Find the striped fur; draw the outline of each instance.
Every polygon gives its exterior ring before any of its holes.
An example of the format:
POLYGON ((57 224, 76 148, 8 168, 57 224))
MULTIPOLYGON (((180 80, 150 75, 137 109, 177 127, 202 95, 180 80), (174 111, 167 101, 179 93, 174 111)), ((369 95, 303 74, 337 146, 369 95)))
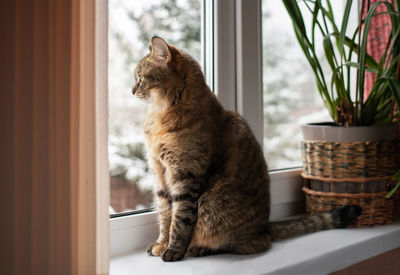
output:
POLYGON ((267 230, 271 237, 273 241, 286 239, 302 235, 324 230, 336 228, 343 228, 347 226, 354 221, 354 219, 361 215, 362 211, 361 207, 355 206, 345 206, 345 207, 329 212, 318 214, 287 221, 277 222, 270 222, 267 230))
POLYGON ((279 239, 313 231, 337 227, 336 213, 329 213, 288 224, 282 224, 268 227, 270 206, 269 187, 269 177, 262 150, 244 119, 235 112, 224 110, 205 82, 200 66, 192 57, 169 45, 156 36, 152 41, 151 53, 141 60, 135 71, 136 84, 132 91, 138 97, 150 103, 148 115, 145 124, 146 145, 151 165, 158 178, 155 188, 155 195, 160 216, 160 236, 147 250, 150 255, 160 256, 165 261, 176 261, 182 259, 186 253, 192 256, 201 256, 225 252, 241 254, 247 254, 265 251, 271 246, 271 239, 279 239))

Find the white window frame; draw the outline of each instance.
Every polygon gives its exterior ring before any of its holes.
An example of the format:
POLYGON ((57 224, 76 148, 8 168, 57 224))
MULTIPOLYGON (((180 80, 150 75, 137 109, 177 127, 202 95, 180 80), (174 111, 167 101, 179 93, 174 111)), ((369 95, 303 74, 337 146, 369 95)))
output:
MULTIPOLYGON (((210 87, 218 96, 223 106, 227 109, 236 111, 243 116, 250 126, 260 144, 263 144, 263 102, 262 97, 263 93, 262 84, 262 16, 261 12, 262 0, 234 0, 230 1, 218 0, 203 0, 202 7, 202 39, 205 43, 202 52, 202 62, 207 65, 205 69, 206 80, 210 87)), ((145 213, 113 218, 110 221, 110 253, 112 257, 130 252, 144 247, 155 240, 158 234, 158 214, 154 211, 145 213)), ((301 190, 301 168, 270 172, 271 182, 270 190, 271 194, 271 208, 270 219, 277 219, 297 214, 304 209, 304 196, 301 190)), ((350 23, 357 25, 357 13, 354 14, 350 23)), ((344 6, 345 0, 340 2, 344 6)))
MULTIPOLYGON (((245 118, 260 144, 263 144, 263 112, 262 65, 261 0, 244 0, 226 1, 216 0, 209 2, 213 2, 214 16, 214 44, 213 48, 214 62, 214 90, 218 96, 221 102, 226 109, 235 110, 245 118)), ((211 28, 207 26, 206 21, 206 28, 211 28)))

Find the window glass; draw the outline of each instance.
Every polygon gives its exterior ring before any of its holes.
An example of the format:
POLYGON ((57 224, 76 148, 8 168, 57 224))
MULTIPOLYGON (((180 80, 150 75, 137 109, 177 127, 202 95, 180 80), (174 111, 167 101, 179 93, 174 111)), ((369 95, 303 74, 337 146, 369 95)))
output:
MULTIPOLYGON (((263 0, 262 4, 263 14, 262 20, 263 58, 263 72, 264 150, 269 169, 277 169, 297 167, 301 166, 301 158, 299 148, 299 143, 302 137, 300 127, 301 123, 320 121, 331 121, 328 113, 325 109, 316 87, 313 73, 296 39, 290 18, 282 2, 274 0, 263 0)), ((307 13, 303 13, 306 21, 310 22, 307 13)), ((316 49, 322 53, 322 49, 316 49)))
POLYGON ((142 57, 148 53, 151 36, 157 35, 163 38, 168 42, 188 52, 200 62, 201 48, 201 0, 134 0, 109 0, 109 152, 111 197, 109 210, 110 214, 149 208, 152 206, 152 188, 154 179, 148 168, 144 143, 143 127, 146 111, 146 105, 131 94, 131 90, 134 84, 133 72, 136 65, 142 57))

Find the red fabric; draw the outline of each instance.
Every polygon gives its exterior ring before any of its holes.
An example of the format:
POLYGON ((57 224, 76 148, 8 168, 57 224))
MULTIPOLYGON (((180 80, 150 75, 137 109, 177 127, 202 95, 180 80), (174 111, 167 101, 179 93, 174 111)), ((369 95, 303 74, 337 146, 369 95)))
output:
MULTIPOLYGON (((391 29, 391 23, 389 15, 386 14, 373 17, 371 21, 370 28, 368 33, 367 44, 367 53, 371 56, 378 62, 382 56, 383 52, 385 51, 386 45, 390 35, 391 29)), ((369 94, 376 77, 372 72, 366 72, 365 77, 364 96, 365 100, 369 94)), ((368 6, 371 7, 375 2, 382 1, 380 0, 360 0, 360 8, 363 1, 364 3, 363 19, 365 17, 368 11, 368 6)), ((387 11, 385 4, 380 4, 374 13, 379 13, 387 11)), ((393 0, 387 0, 385 1, 393 4, 393 0)))
MULTIPOLYGON (((378 62, 381 58, 384 51, 385 51, 387 42, 389 38, 392 26, 391 25, 390 16, 386 14, 373 17, 371 21, 370 28, 368 33, 367 42, 367 53, 371 56, 378 62)), ((364 94, 364 101, 368 96, 376 77, 373 73, 367 71, 365 75, 364 94)), ((369 8, 374 3, 382 0, 360 0, 360 7, 362 6, 362 2, 364 2, 363 18, 365 18, 369 8)), ((387 11, 386 6, 381 3, 376 10, 375 13, 379 13, 387 11)), ((400 123, 398 129, 398 138, 400 142, 400 123)), ((393 0, 385 0, 388 2, 394 5, 393 0)), ((399 106, 395 106, 396 110, 399 106)))

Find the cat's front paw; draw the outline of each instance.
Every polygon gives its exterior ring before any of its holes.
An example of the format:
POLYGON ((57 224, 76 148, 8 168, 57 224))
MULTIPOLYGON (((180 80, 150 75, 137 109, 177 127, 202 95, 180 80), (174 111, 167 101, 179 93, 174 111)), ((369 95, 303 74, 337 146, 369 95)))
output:
POLYGON ((151 256, 160 256, 161 253, 163 249, 167 247, 168 243, 162 243, 154 242, 148 246, 147 253, 151 256))
POLYGON ((180 249, 167 247, 161 253, 161 257, 163 261, 169 262, 174 261, 178 261, 182 259, 184 257, 185 251, 184 249, 180 249))

